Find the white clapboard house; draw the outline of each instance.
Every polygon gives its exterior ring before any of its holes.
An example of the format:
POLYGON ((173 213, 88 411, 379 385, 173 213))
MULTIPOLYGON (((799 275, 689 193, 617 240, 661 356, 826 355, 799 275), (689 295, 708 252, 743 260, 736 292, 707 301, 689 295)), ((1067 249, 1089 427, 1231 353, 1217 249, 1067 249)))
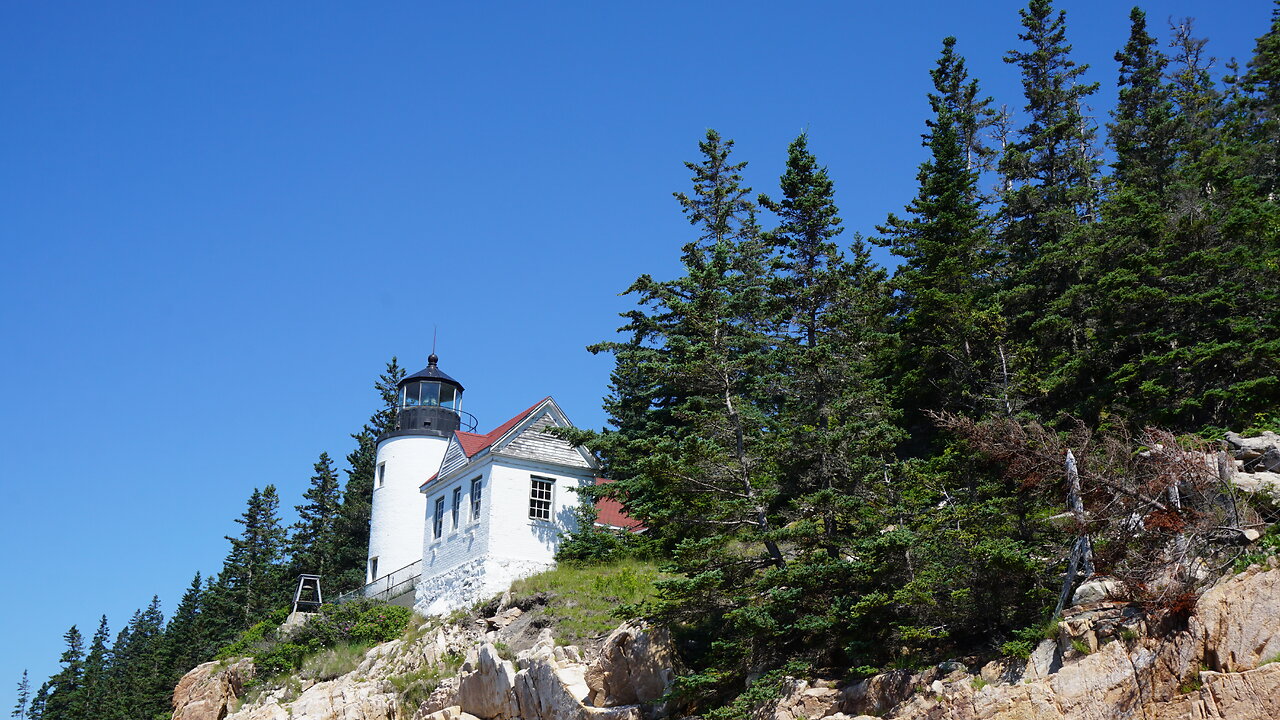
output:
MULTIPOLYGON (((548 432, 549 428, 570 426, 570 421, 552 398, 546 397, 486 434, 475 433, 475 420, 462 410, 463 385, 439 369, 437 355, 431 354, 426 368, 400 381, 399 427, 378 439, 365 595, 410 606, 423 615, 441 614, 503 591, 515 580, 551 567, 562 535, 576 527, 577 489, 597 482, 598 461, 587 451, 573 446, 548 432)), ((601 523, 623 528, 630 524, 615 503, 603 503, 597 508, 601 523)))

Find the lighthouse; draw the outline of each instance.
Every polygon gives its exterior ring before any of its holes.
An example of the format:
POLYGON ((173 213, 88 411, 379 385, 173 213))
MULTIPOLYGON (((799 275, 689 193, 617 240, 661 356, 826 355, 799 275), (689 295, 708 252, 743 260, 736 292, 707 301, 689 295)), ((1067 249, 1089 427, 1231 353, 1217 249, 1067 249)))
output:
POLYGON ((397 428, 378 437, 371 514, 366 583, 370 583, 421 560, 427 500, 418 489, 422 482, 436 472, 451 438, 457 430, 474 430, 474 423, 462 410, 463 385, 439 369, 437 355, 432 353, 425 368, 401 380, 397 386, 399 393, 397 428))

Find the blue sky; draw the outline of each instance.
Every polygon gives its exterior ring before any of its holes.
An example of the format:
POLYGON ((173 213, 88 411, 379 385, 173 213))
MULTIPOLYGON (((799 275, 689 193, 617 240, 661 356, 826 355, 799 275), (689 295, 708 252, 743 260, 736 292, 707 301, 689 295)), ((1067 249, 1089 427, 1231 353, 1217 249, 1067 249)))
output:
MULTIPOLYGON (((0 9, 0 390, 0 514, 1 693, 28 667, 37 684, 55 670, 64 630, 75 623, 88 635, 105 612, 114 632, 156 593, 168 613, 195 571, 216 572, 251 489, 274 482, 288 505, 297 502, 321 450, 341 459, 376 402, 370 384, 392 354, 412 371, 423 367, 437 325, 442 368, 467 385, 466 406, 487 430, 549 393, 579 425, 600 426, 609 361, 584 352, 584 345, 610 337, 629 301, 617 295, 641 271, 669 277, 689 232, 670 194, 689 185, 684 166, 708 126, 734 139, 755 188, 772 192, 789 142, 803 129, 834 177, 847 228, 867 232, 913 195, 928 76, 944 35, 955 34, 974 74, 1000 103, 1021 108, 1016 70, 999 60, 1017 42, 1019 2, 955 3, 904 0, 892 3, 803 2, 499 3, 5 3, 0 9)), ((1145 4, 1156 31, 1168 17, 1194 16, 1214 55, 1247 58, 1269 18, 1270 3, 1164 0, 1145 4)), ((1103 85, 1093 108, 1100 117, 1114 102, 1114 54, 1128 35, 1126 2, 1063 2, 1076 55, 1103 85)))

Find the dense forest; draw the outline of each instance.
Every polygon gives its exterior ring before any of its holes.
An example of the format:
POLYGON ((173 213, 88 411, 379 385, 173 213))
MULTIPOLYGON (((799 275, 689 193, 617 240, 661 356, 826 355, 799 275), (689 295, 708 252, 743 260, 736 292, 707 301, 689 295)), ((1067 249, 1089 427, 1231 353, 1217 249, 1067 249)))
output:
MULTIPOLYGON (((1163 448, 1209 451, 1224 431, 1280 426, 1280 2, 1247 63, 1218 65, 1188 19, 1157 30, 1134 8, 1128 42, 1116 52, 1117 107, 1101 126, 1089 114, 1093 70, 1072 60, 1065 15, 1048 0, 1029 0, 1016 46, 1004 58, 1021 73, 1024 97, 1002 105, 969 74, 956 38, 943 39, 931 83, 917 193, 880 222, 875 238, 843 233, 834 184, 804 133, 791 142, 778 188, 758 194, 745 185, 733 141, 709 130, 689 166, 693 187, 675 196, 692 229, 682 249, 683 276, 662 281, 642 274, 627 291, 637 300, 617 338, 589 348, 614 357, 606 430, 571 434, 600 455, 611 483, 593 491, 620 500, 649 531, 627 539, 588 529, 569 538, 562 556, 584 562, 634 552, 659 558, 670 572, 654 604, 629 609, 675 627, 691 667, 678 689, 712 717, 735 718, 783 672, 851 676, 965 656, 1025 653, 1058 608, 1063 577, 1075 577, 1077 538, 1092 535, 1091 569, 1121 577, 1171 622, 1208 573, 1232 567, 1209 533, 1165 559, 1171 536, 1229 521, 1193 472, 1169 487, 1153 487, 1182 462, 1163 448), (1089 516, 1075 523, 1048 522, 1066 511, 1068 447, 1077 459, 1089 516), (870 259, 877 244, 900 258, 892 272, 870 259), (1158 509, 1138 533, 1132 516, 1158 509)), ((112 639, 105 616, 89 642, 72 626, 58 673, 38 685, 22 677, 14 718, 161 718, 177 677, 277 608, 298 571, 320 572, 344 589, 362 584, 376 436, 395 424, 394 388, 403 373, 393 360, 378 380, 379 409, 354 437, 343 489, 330 456, 321 455, 293 526, 282 527, 274 487, 253 492, 220 573, 196 578, 166 622, 156 598, 112 639)))

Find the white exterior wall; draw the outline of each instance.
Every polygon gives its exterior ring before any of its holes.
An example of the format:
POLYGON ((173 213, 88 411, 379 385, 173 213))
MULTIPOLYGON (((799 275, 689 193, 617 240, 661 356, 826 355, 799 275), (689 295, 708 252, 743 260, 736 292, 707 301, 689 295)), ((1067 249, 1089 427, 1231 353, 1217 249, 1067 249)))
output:
POLYGON ((575 509, 580 497, 567 489, 594 482, 589 471, 574 476, 569 469, 492 456, 432 487, 426 495, 422 575, 417 591, 415 610, 424 615, 439 615, 506 591, 514 581, 552 567, 561 534, 576 527, 575 509), (535 521, 529 519, 530 475, 554 479, 553 522, 535 521), (480 522, 471 521, 471 479, 481 477, 482 508, 480 522), (454 531, 451 524, 452 489, 462 488, 463 514, 458 530, 454 531), (444 498, 444 526, 441 538, 434 538, 434 509, 437 498, 444 498))
MULTIPOLYGON (((421 559, 426 501, 419 488, 438 468, 448 442, 446 438, 427 436, 404 436, 388 439, 378 445, 372 502, 368 559, 378 558, 378 576, 382 577, 421 559), (385 462, 385 473, 381 486, 376 473, 385 462)), ((378 578, 367 577, 366 582, 372 582, 378 578)), ((370 566, 367 561, 366 573, 368 577, 370 566)))
POLYGON ((570 490, 593 483, 592 473, 584 468, 580 473, 568 468, 501 457, 494 461, 491 473, 494 488, 493 521, 489 551, 492 557, 515 561, 533 561, 547 567, 552 566, 561 535, 577 528, 575 511, 581 496, 570 490), (531 475, 555 480, 551 522, 529 519, 531 475))

